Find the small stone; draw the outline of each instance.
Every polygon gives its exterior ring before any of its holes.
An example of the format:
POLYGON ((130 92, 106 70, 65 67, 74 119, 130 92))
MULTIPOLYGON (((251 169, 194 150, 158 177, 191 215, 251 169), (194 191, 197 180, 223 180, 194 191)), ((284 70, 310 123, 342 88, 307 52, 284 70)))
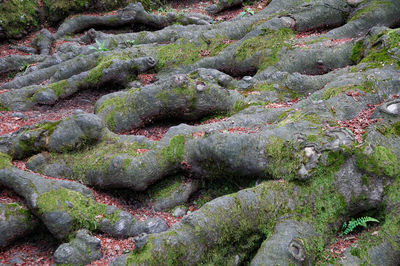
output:
POLYGON ((204 82, 198 81, 196 84, 196 90, 200 92, 201 92, 205 91, 206 87, 206 84, 204 82))
POLYGON ((311 158, 315 153, 315 151, 313 147, 307 147, 303 150, 305 151, 305 155, 307 158, 311 158))
POLYGON ((175 208, 172 214, 175 217, 180 217, 185 215, 187 211, 187 208, 185 207, 178 207, 176 208, 175 208))
POLYGON ((347 3, 351 6, 356 6, 364 1, 362 0, 347 0, 347 3))
POLYGON ((11 117, 22 118, 22 119, 26 119, 29 118, 25 115, 21 113, 17 112, 12 114, 11 113, 11 117))
POLYGON ((243 80, 247 82, 252 81, 253 77, 249 76, 245 76, 244 75, 243 80))
POLYGON ((139 250, 145 246, 148 240, 148 235, 145 233, 143 233, 134 238, 135 245, 135 249, 139 250))
POLYGON ((15 257, 9 261, 10 265, 18 264, 22 264, 26 262, 25 261, 19 257, 15 257))
POLYGON ((73 208, 74 207, 73 203, 69 201, 65 201, 65 203, 69 208, 73 208))

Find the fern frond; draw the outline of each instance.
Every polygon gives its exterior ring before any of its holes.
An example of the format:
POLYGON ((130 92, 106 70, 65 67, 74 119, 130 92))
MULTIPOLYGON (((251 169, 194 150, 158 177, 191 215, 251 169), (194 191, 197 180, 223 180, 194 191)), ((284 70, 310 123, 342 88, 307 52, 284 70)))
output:
POLYGON ((376 219, 371 217, 365 216, 367 217, 362 217, 355 219, 357 220, 352 219, 347 223, 348 224, 344 223, 343 228, 344 229, 343 234, 345 235, 351 232, 358 226, 362 226, 366 228, 367 226, 367 222, 380 222, 376 219))

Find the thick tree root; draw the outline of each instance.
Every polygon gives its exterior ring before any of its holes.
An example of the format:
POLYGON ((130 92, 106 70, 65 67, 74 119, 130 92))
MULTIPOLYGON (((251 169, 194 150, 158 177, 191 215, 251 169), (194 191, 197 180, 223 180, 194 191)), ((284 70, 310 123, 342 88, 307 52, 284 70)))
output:
POLYGON ((211 5, 206 8, 206 11, 211 14, 215 14, 220 12, 226 9, 236 6, 241 5, 243 2, 243 0, 236 0, 232 1, 226 0, 219 0, 217 4, 215 4, 211 5))
POLYGON ((17 203, 10 203, 6 204, 0 203, 0 214, 1 212, 0 221, 0 247, 4 247, 10 245, 14 240, 22 237, 32 232, 38 225, 38 221, 33 217, 28 209, 22 205, 17 203))

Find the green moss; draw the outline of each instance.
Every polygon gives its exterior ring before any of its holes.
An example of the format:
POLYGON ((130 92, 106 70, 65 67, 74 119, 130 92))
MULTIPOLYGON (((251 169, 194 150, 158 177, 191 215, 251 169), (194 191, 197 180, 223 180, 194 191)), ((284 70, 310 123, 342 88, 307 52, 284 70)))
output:
POLYGON ((268 163, 267 174, 273 178, 280 179, 290 180, 294 179, 298 176, 298 172, 302 164, 305 160, 305 157, 300 149, 300 147, 288 141, 286 141, 275 136, 271 136, 266 147, 265 152, 265 156, 268 163))
POLYGON ((151 186, 147 191, 147 193, 151 199, 164 199, 170 197, 173 192, 177 191, 182 184, 183 184, 181 176, 175 176, 177 177, 164 179, 151 186))
POLYGON ((10 109, 6 106, 1 103, 0 104, 0 111, 10 111, 10 109))
POLYGON ((357 90, 362 92, 369 93, 373 92, 375 88, 374 83, 371 81, 365 81, 361 83, 363 84, 358 85, 354 85, 338 87, 331 88, 325 89, 321 97, 322 100, 327 100, 333 97, 335 97, 344 92, 352 90, 357 90))
MULTIPOLYGON (((93 0, 77 0, 73 1, 65 0, 43 0, 44 5, 49 12, 59 20, 61 20, 72 14, 76 13, 80 13, 90 11, 110 11, 115 10, 119 8, 125 7, 127 4, 131 3, 140 2, 135 0, 106 0, 102 2, 101 10, 99 10, 99 6, 97 5, 97 1, 93 0)), ((147 10, 154 8, 166 3, 166 0, 141 0, 140 1, 147 10)))
POLYGON ((50 84, 48 87, 49 89, 53 90, 57 97, 59 97, 63 95, 65 91, 69 86, 68 82, 65 80, 63 80, 58 82, 50 84))
POLYGON ((381 8, 385 6, 389 6, 392 5, 391 2, 387 1, 379 0, 374 0, 370 1, 362 8, 358 10, 357 11, 351 18, 350 21, 352 21, 360 18, 373 11, 373 10, 381 8))
POLYGON ((282 28, 276 31, 269 30, 265 30, 264 34, 262 35, 245 40, 236 50, 235 55, 234 55, 237 60, 242 61, 248 58, 252 57, 259 52, 263 53, 258 63, 259 70, 262 70, 271 65, 275 64, 278 60, 278 54, 280 50, 284 47, 290 48, 289 40, 294 36, 294 31, 286 28, 282 28), (265 52, 266 48, 270 50, 270 52, 265 52))
POLYGON ((318 140, 318 136, 317 135, 313 135, 311 134, 307 136, 307 141, 310 142, 316 142, 318 140))
POLYGON ((375 146, 373 153, 370 155, 366 155, 363 148, 355 149, 356 161, 356 166, 360 169, 364 170, 368 173, 373 173, 379 176, 385 175, 391 177, 399 177, 400 172, 399 163, 397 156, 391 151, 387 148, 383 146, 375 146))
POLYGON ((71 229, 74 230, 84 228, 91 230, 96 230, 100 219, 107 218, 112 224, 118 217, 119 211, 116 211, 111 214, 107 214, 106 211, 107 206, 103 204, 99 204, 93 199, 84 197, 82 194, 68 189, 60 189, 58 190, 54 190, 39 195, 37 199, 37 206, 39 214, 41 215, 48 212, 52 212, 56 211, 61 212, 65 212, 69 214, 73 220, 73 225, 71 229))
POLYGON ((38 8, 38 2, 35 0, 10 0, 4 1, 0 4, 0 26, 5 30, 7 37, 12 38, 17 36, 25 32, 38 27, 39 23, 39 18, 36 12, 38 8))
POLYGON ((157 53, 158 62, 155 70, 159 70, 167 66, 170 67, 175 67, 179 65, 185 65, 192 64, 197 61, 201 59, 200 51, 203 50, 203 51, 207 50, 210 52, 208 56, 216 56, 230 44, 224 42, 222 41, 228 38, 218 35, 211 39, 205 39, 205 37, 202 38, 199 43, 196 43, 182 39, 177 42, 161 46, 158 48, 157 53))
MULTIPOLYGON (((157 262, 155 261, 157 257, 152 254, 153 247, 152 246, 152 241, 154 240, 154 236, 153 235, 149 235, 147 243, 142 249, 131 252, 127 258, 127 265, 131 265, 135 264, 140 265, 144 264, 150 261, 157 262)), ((162 265, 162 264, 163 263, 159 264, 162 265)))
POLYGON ((371 41, 373 45, 371 49, 369 49, 367 55, 359 62, 368 64, 368 68, 378 68, 384 65, 394 64, 398 67, 400 67, 400 60, 395 60, 390 51, 394 48, 398 48, 400 41, 400 35, 397 30, 393 29, 394 30, 390 29, 374 37, 371 41), (387 37, 384 41, 384 46, 378 39, 385 34, 387 37))
MULTIPOLYGON (((188 85, 174 88, 172 90, 173 93, 180 96, 186 97, 190 103, 189 107, 192 111, 193 110, 196 108, 197 96, 196 98, 197 90, 195 89, 195 85, 192 86, 190 82, 188 85)), ((161 94, 156 95, 159 96, 159 95, 161 94)))
POLYGON ((400 121, 393 123, 393 125, 386 125, 378 126, 377 129, 379 132, 386 136, 390 136, 394 135, 398 137, 400 136, 400 121))
POLYGON ((302 118, 303 114, 303 113, 299 111, 295 111, 297 112, 290 113, 282 120, 277 124, 277 127, 281 127, 291 123, 294 123, 298 121, 302 118))
POLYGON ((62 120, 58 120, 60 121, 48 122, 41 122, 36 125, 35 126, 33 130, 43 130, 47 132, 47 134, 45 135, 49 136, 53 133, 58 124, 60 124, 62 120))
POLYGON ((5 154, 0 152, 0 169, 11 167, 12 167, 11 158, 9 155, 5 154))
POLYGON ((22 205, 15 203, 11 203, 7 204, 4 204, 5 209, 5 213, 4 214, 6 219, 8 219, 10 217, 18 215, 19 216, 23 218, 19 221, 26 222, 26 223, 30 221, 31 221, 32 217, 29 210, 22 206, 22 205))
POLYGON ((91 70, 90 71, 88 75, 84 80, 85 83, 88 83, 92 85, 96 85, 101 79, 103 74, 103 70, 107 69, 109 67, 113 64, 113 60, 117 59, 118 60, 129 60, 133 59, 129 55, 125 54, 115 54, 101 58, 100 59, 97 65, 91 70))
MULTIPOLYGON (((94 145, 88 146, 80 151, 75 151, 59 155, 53 154, 55 161, 61 159, 72 167, 73 171, 72 176, 73 179, 85 182, 86 178, 86 174, 95 171, 106 171, 114 158, 119 155, 127 155, 131 157, 141 156, 137 151, 139 149, 145 149, 150 148, 145 144, 136 142, 128 143, 119 142, 116 140, 104 140, 94 145)), ((131 163, 131 159, 127 158, 123 161, 122 169, 126 170, 131 163)))
POLYGON ((116 128, 115 119, 116 118, 114 118, 116 114, 127 114, 129 111, 129 106, 127 105, 127 101, 129 94, 124 94, 126 95, 118 95, 104 101, 96 108, 95 113, 100 113, 105 110, 107 110, 108 111, 106 116, 104 120, 108 126, 109 126, 111 130, 116 128))
POLYGON ((177 135, 173 137, 170 140, 169 144, 161 149, 156 155, 160 164, 162 165, 167 164, 165 165, 177 164, 181 163, 184 159, 184 149, 186 137, 183 135, 177 135))
MULTIPOLYGON (((345 198, 336 190, 335 183, 335 175, 345 160, 345 155, 340 152, 329 152, 328 157, 331 164, 326 166, 322 165, 312 171, 312 179, 305 185, 300 187, 301 192, 298 198, 299 202, 304 202, 302 206, 300 206, 295 210, 303 217, 308 217, 318 233, 332 235, 336 233, 338 222, 338 217, 342 217, 347 212, 347 204, 345 198)), ((323 248, 323 244, 320 250, 321 252, 323 248)))
POLYGON ((350 59, 353 63, 358 64, 361 60, 365 50, 363 45, 363 41, 359 40, 361 41, 357 41, 355 45, 353 46, 352 51, 350 58, 350 59))

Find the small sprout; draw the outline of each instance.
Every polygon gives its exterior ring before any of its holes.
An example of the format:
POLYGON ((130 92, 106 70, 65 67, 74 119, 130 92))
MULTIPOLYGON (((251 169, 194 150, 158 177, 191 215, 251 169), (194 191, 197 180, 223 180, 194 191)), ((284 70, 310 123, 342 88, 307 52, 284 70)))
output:
POLYGON ((244 16, 249 14, 249 15, 253 16, 255 13, 254 11, 249 8, 244 8, 244 11, 239 14, 238 16, 240 17, 244 17, 244 16))
POLYGON ((95 46, 90 45, 88 48, 93 50, 100 51, 108 51, 109 49, 105 47, 105 42, 99 42, 97 39, 96 41, 97 47, 95 46))
POLYGON ((135 45, 137 45, 137 44, 136 40, 127 40, 126 39, 125 44, 127 47, 131 47, 135 45))

